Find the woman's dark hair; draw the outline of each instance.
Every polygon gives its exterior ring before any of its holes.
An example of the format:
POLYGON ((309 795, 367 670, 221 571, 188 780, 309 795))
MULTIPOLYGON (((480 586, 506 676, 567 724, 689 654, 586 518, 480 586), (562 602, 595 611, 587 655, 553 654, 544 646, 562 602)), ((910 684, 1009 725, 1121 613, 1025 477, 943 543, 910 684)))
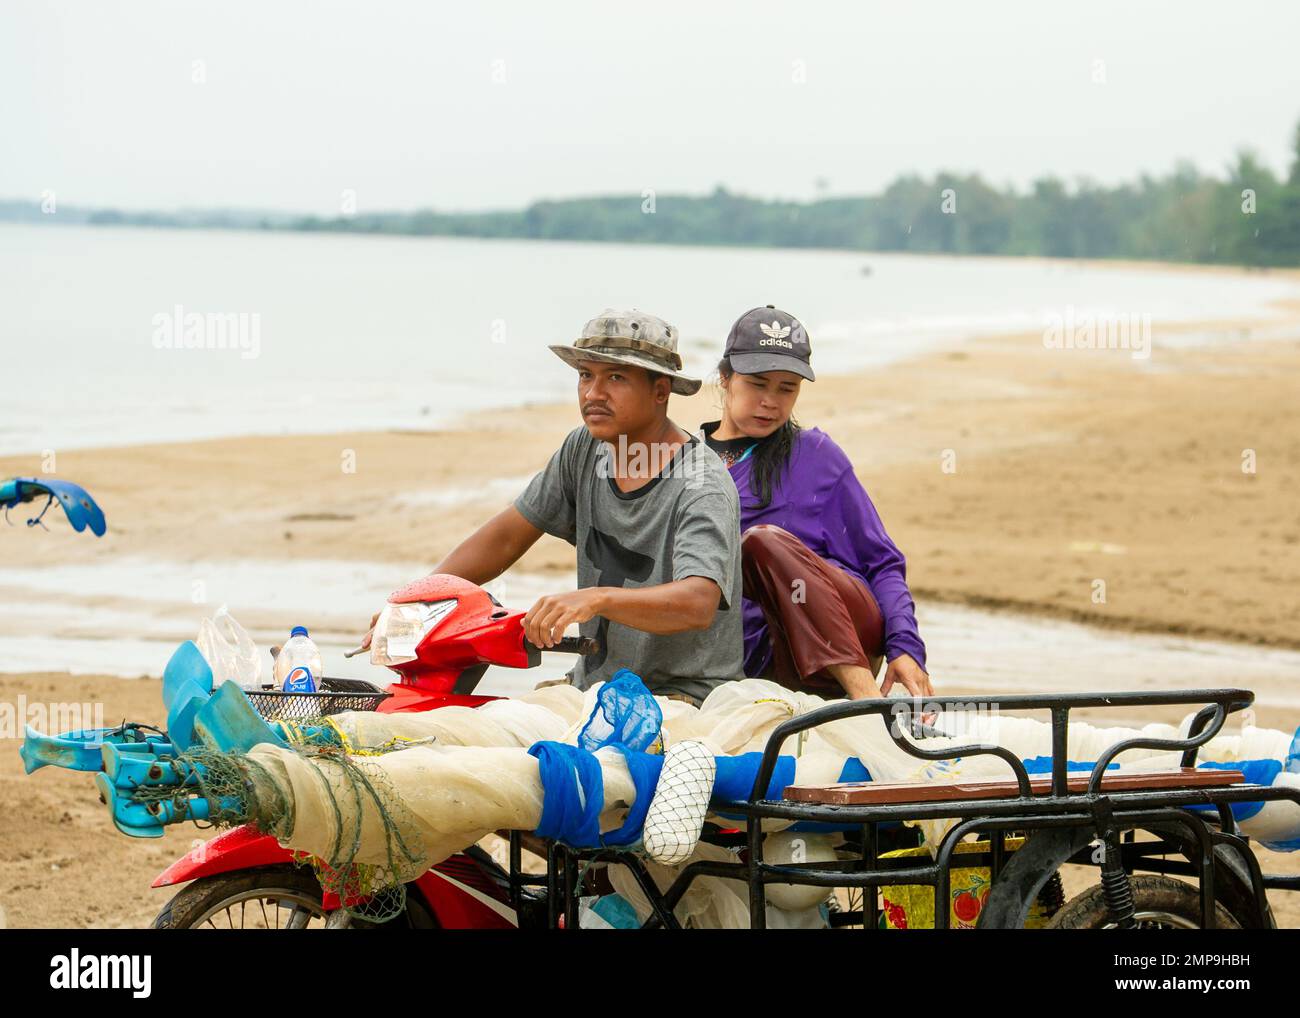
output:
MULTIPOLYGON (((758 441, 752 453, 751 487, 758 497, 757 509, 766 508, 771 502, 774 488, 788 465, 793 449, 794 441, 801 428, 792 416, 781 427, 765 438, 758 441)), ((717 370, 721 378, 727 379, 735 373, 728 359, 724 357, 719 363, 717 370)))

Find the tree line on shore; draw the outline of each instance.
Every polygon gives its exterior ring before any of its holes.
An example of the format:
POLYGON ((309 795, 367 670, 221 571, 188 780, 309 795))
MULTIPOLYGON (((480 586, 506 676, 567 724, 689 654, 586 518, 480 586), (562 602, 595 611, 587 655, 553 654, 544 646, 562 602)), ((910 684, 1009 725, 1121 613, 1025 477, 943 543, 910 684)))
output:
MULTIPOLYGON (((811 248, 924 253, 1144 259, 1265 266, 1300 266, 1300 126, 1289 176, 1280 179, 1251 152, 1240 152, 1220 176, 1206 175, 1184 162, 1162 177, 1144 175, 1134 182, 1111 186, 1046 177, 1024 190, 994 187, 977 174, 906 175, 875 196, 826 197, 808 202, 755 199, 719 187, 706 196, 640 194, 539 201, 522 210, 463 213, 433 211, 358 213, 328 217, 240 212, 133 213, 114 210, 84 211, 71 219, 94 224, 243 228, 433 236, 811 248)), ((0 219, 38 219, 30 204, 0 202, 0 219)))

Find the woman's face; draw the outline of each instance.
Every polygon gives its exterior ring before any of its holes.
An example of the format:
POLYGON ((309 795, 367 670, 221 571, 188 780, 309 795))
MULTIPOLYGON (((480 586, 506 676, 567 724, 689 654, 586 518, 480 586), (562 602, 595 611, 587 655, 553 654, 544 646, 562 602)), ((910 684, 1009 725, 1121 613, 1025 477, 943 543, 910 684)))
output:
POLYGON ((725 396, 726 412, 735 428, 746 435, 755 438, 762 438, 773 433, 789 420, 799 393, 802 377, 790 371, 772 371, 753 375, 734 373, 721 381, 725 396))

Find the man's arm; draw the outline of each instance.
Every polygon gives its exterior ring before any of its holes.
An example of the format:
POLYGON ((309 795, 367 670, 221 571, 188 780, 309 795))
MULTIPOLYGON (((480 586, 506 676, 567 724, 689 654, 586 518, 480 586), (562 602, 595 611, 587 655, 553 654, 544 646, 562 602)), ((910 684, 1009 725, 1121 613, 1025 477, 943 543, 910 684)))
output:
POLYGON ((640 588, 595 587, 543 597, 536 602, 524 618, 525 636, 537 647, 550 647, 556 644, 570 624, 585 622, 597 615, 638 630, 658 635, 665 635, 709 628, 722 598, 717 582, 704 577, 690 576, 673 582, 640 588))
POLYGON ((518 561, 541 536, 543 532, 531 524, 512 504, 491 519, 459 544, 433 569, 434 573, 454 575, 480 586, 496 578, 518 561))

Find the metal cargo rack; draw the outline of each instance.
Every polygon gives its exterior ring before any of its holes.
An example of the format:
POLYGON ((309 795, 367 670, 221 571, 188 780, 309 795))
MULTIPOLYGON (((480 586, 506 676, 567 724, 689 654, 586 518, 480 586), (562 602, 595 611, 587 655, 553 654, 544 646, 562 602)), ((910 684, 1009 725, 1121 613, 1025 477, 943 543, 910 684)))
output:
MULTIPOLYGON (((545 876, 526 876, 519 867, 525 835, 511 836, 510 896, 517 907, 529 897, 524 887, 546 886, 549 926, 578 929, 578 897, 591 885, 592 863, 627 866, 652 907, 644 927, 681 928, 673 911, 695 879, 706 875, 744 881, 748 886, 752 928, 765 928, 767 883, 862 889, 862 908, 833 914, 833 925, 875 928, 880 920, 875 891, 883 885, 927 885, 935 888, 935 928, 950 926, 949 887, 955 847, 969 834, 987 835, 987 850, 960 853, 959 866, 988 866, 993 884, 976 927, 1018 929, 1063 864, 1095 866, 1114 925, 1133 926, 1134 908, 1129 876, 1139 871, 1192 877, 1199 891, 1202 929, 1216 925, 1216 900, 1245 928, 1275 927, 1266 890, 1300 890, 1300 876, 1264 875, 1230 808, 1233 803, 1288 800, 1300 806, 1300 789, 1245 783, 1239 771, 1194 769, 1199 748, 1220 732, 1227 717, 1252 705, 1254 693, 1238 689, 1196 689, 1179 691, 980 696, 980 707, 1001 711, 1049 711, 1052 731, 1051 774, 1031 777, 1021 760, 1005 748, 979 744, 927 751, 924 736, 944 734, 922 725, 912 714, 920 707, 905 699, 838 702, 784 722, 769 736, 749 799, 714 806, 744 818, 747 831, 727 832, 707 825, 703 840, 741 850, 735 862, 696 862, 687 866, 665 892, 660 892, 640 859, 627 851, 576 849, 554 841, 539 842, 548 864, 545 876), (882 717, 896 746, 923 761, 982 755, 999 756, 1009 767, 1010 780, 904 786, 863 783, 784 789, 781 799, 766 797, 783 746, 792 736, 844 718, 899 714, 897 724, 882 717), (1107 749, 1086 777, 1068 771, 1067 736, 1070 711, 1094 708, 1125 708, 1200 705, 1185 739, 1126 739, 1107 749), (760 821, 768 819, 833 825, 843 831, 851 857, 829 862, 778 865, 764 861, 760 821), (882 843, 898 841, 904 820, 956 819, 929 859, 881 858, 882 843), (1179 770, 1106 775, 1106 766, 1129 749, 1182 751, 1179 770), (1019 850, 1006 849, 1010 834, 1025 838, 1019 850), (1154 840, 1136 840, 1140 831, 1154 836, 1154 840)), ((926 697, 924 708, 970 705, 971 696, 926 697)))

